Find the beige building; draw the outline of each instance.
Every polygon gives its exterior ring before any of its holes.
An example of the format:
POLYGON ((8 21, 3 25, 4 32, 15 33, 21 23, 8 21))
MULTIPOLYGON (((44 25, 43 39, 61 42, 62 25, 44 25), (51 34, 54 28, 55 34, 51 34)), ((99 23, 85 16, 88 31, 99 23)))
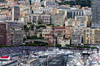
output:
POLYGON ((73 26, 74 27, 76 23, 74 19, 67 19, 65 22, 65 26, 68 27, 72 27, 73 26))
POLYGON ((46 34, 49 34, 53 31, 52 26, 46 26, 46 29, 43 29, 42 32, 42 37, 45 37, 46 34))
POLYGON ((66 17, 67 15, 65 10, 61 9, 57 9, 56 12, 59 14, 63 14, 66 19, 66 17))
POLYGON ((63 37, 57 37, 57 44, 61 44, 62 48, 63 47, 67 44, 68 45, 70 45, 70 39, 63 39, 63 37))
POLYGON ((63 37, 57 37, 57 44, 62 44, 63 37))
POLYGON ((88 22, 89 20, 88 16, 75 16, 75 21, 76 21, 78 26, 83 27, 87 27, 88 22))
POLYGON ((74 27, 65 27, 65 38, 71 38, 74 33, 74 27))
POLYGON ((68 39, 63 39, 62 41, 62 45, 63 47, 67 45, 65 44, 70 45, 70 39, 66 40, 68 39))
POLYGON ((96 29, 89 28, 85 29, 83 31, 83 43, 86 44, 100 44, 100 29, 96 29))
POLYGON ((63 26, 64 24, 64 22, 65 18, 63 14, 53 14, 51 17, 51 21, 53 25, 54 23, 54 26, 63 26))

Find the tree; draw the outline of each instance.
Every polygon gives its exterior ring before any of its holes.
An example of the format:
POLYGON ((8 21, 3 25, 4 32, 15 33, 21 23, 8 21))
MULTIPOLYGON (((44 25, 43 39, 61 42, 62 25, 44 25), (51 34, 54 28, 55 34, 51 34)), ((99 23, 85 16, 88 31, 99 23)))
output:
POLYGON ((61 0, 63 2, 66 0, 61 0))
POLYGON ((33 20, 33 24, 35 21, 36 20, 33 20))
POLYGON ((28 36, 27 35, 27 39, 30 39, 32 37, 28 36))
POLYGON ((37 39, 37 38, 36 34, 35 36, 31 36, 31 39, 37 39))
POLYGON ((41 7, 44 7, 44 5, 41 5, 41 7))
POLYGON ((43 1, 45 0, 41 0, 41 2, 43 1))
POLYGON ((42 34, 40 34, 40 37, 42 37, 42 34))
POLYGON ((65 38, 65 35, 63 35, 63 38, 65 38))
POLYGON ((26 24, 33 24, 30 22, 28 23, 26 24))
POLYGON ((13 0, 16 2, 18 0, 13 0))
POLYGON ((27 31, 28 33, 29 29, 26 25, 24 25, 24 29, 26 33, 26 37, 27 35, 27 31))
POLYGON ((71 45, 66 44, 66 47, 71 47, 71 45))
POLYGON ((43 14, 45 14, 45 11, 43 11, 43 14))
POLYGON ((54 27, 54 25, 51 26, 54 27))
POLYGON ((41 43, 41 46, 47 46, 49 44, 43 43, 41 43))
POLYGON ((37 28, 36 29, 42 28, 40 27, 46 28, 46 26, 44 25, 39 25, 35 27, 37 28))
POLYGON ((34 30, 34 24, 32 24, 30 28, 32 29, 30 30, 34 30))
POLYGON ((72 43, 72 39, 70 39, 70 46, 72 43))
POLYGON ((24 41, 28 39, 24 37, 23 41, 24 39, 24 41))
POLYGON ((47 26, 51 26, 51 24, 46 24, 47 26))
MULTIPOLYGON (((81 7, 89 6, 90 8, 91 4, 91 0, 76 0, 77 5, 81 5, 81 7)), ((71 6, 75 5, 75 1, 68 1, 61 0, 62 2, 57 4, 62 5, 66 5, 67 4, 71 6)))
POLYGON ((55 47, 61 47, 61 44, 56 44, 55 47))
POLYGON ((38 20, 38 24, 42 24, 43 21, 42 20, 38 20))
POLYGON ((28 26, 27 28, 26 26, 25 31, 28 32, 29 30, 28 26))

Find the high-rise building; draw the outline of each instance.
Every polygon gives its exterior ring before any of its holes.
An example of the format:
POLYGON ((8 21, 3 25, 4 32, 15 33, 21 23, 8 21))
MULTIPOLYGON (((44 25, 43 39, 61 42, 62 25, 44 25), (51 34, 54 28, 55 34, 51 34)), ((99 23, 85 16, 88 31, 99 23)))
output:
POLYGON ((24 33, 23 28, 23 23, 18 22, 14 21, 15 22, 6 22, 7 24, 7 29, 8 27, 7 32, 7 45, 19 45, 23 44, 23 37, 24 33))
POLYGON ((11 45, 19 45, 23 44, 24 31, 23 30, 23 23, 17 22, 7 22, 9 21, 5 22, 7 21, 3 22, 4 21, 0 22, 0 46, 6 45, 10 46, 11 45))
POLYGON ((17 5, 13 7, 12 10, 12 20, 14 21, 19 19, 20 15, 20 9, 18 5, 17 5))
POLYGON ((100 0, 91 0, 92 13, 92 20, 91 27, 96 27, 96 28, 100 27, 100 0))
POLYGON ((6 30, 7 28, 7 24, 5 23, 0 23, 0 46, 5 45, 7 45, 7 30, 6 30))

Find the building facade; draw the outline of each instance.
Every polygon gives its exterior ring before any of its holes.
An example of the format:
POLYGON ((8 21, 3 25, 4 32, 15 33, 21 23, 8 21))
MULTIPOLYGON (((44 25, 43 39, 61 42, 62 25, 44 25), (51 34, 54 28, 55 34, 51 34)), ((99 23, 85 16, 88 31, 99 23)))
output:
POLYGON ((15 29, 13 32, 13 38, 12 42, 13 40, 13 45, 22 45, 23 44, 23 40, 24 34, 23 36, 24 32, 24 31, 19 29, 15 29))
POLYGON ((5 23, 0 23, 0 46, 7 45, 7 24, 5 23))
POLYGON ((84 29, 83 32, 83 43, 86 44, 94 44, 95 43, 94 40, 95 40, 94 37, 94 29, 88 28, 86 29, 84 29))
POLYGON ((17 5, 13 7, 12 10, 12 20, 14 21, 19 19, 20 15, 20 10, 19 5, 18 7, 17 5))
POLYGON ((36 23, 40 21, 41 23, 46 24, 51 24, 51 15, 47 14, 33 14, 31 15, 30 16, 30 21, 34 23, 36 23))
POLYGON ((65 27, 54 27, 54 35, 57 36, 64 36, 65 34, 65 27))
POLYGON ((74 33, 74 27, 65 27, 65 38, 71 38, 74 33))
POLYGON ((54 26, 63 26, 64 25, 64 21, 65 19, 63 14, 53 14, 51 17, 51 21, 54 26))
POLYGON ((65 22, 65 27, 74 27, 76 22, 75 21, 74 19, 67 19, 65 22))
POLYGON ((52 26, 46 26, 46 29, 43 29, 42 32, 42 37, 45 37, 46 34, 50 34, 53 30, 52 26))
POLYGON ((72 35, 72 43, 73 45, 77 45, 81 44, 81 35, 72 35))
POLYGON ((40 3, 41 0, 31 0, 31 4, 36 3, 40 3))
POLYGON ((89 28, 85 29, 83 31, 83 43, 86 44, 100 44, 100 29, 96 29, 89 28))
POLYGON ((43 14, 41 15, 41 19, 43 23, 44 24, 51 24, 51 15, 47 14, 43 14))
POLYGON ((100 27, 100 0, 91 0, 92 13, 92 22, 91 27, 100 27))
POLYGON ((66 11, 67 17, 68 18, 75 18, 75 16, 83 16, 84 15, 83 10, 76 9, 76 10, 69 9, 66 11))
POLYGON ((24 33, 23 28, 23 23, 13 22, 6 22, 7 26, 8 24, 7 29, 7 45, 19 45, 23 44, 24 33))

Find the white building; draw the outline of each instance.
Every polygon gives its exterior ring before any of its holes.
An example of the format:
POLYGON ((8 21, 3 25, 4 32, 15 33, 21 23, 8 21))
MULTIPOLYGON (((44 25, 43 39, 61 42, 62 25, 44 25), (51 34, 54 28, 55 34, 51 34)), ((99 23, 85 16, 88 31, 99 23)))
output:
POLYGON ((36 3, 40 3, 42 1, 40 0, 31 0, 31 4, 36 3))
POLYGON ((77 45, 81 44, 81 35, 72 35, 72 44, 77 45))

